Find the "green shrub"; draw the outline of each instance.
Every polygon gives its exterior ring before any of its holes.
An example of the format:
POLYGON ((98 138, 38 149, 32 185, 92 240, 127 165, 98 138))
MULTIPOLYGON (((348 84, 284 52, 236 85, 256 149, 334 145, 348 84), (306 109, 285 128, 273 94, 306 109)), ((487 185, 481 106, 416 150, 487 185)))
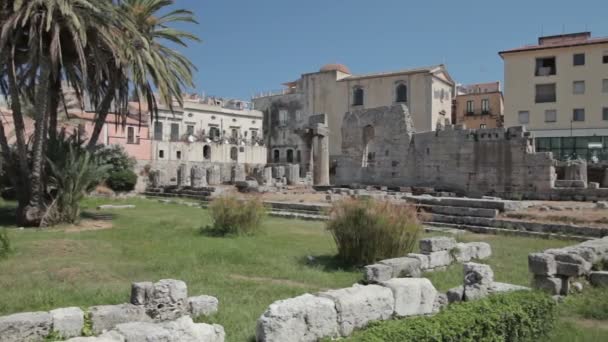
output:
POLYGON ((0 258, 2 258, 6 257, 9 253, 11 249, 10 240, 9 238, 7 229, 3 228, 0 228, 0 258))
POLYGON ((369 328, 353 335, 349 341, 379 342, 426 342, 451 341, 466 342, 489 341, 521 342, 528 341, 543 341, 553 328, 555 321, 555 311, 556 305, 552 298, 542 293, 525 291, 521 291, 491 296, 477 301, 453 304, 433 317, 419 317, 407 319, 381 322, 374 324, 369 328))
POLYGON ((382 259, 404 256, 413 250, 416 245, 422 231, 422 227, 417 217, 416 208, 411 206, 395 204, 383 201, 367 200, 362 201, 346 200, 335 203, 330 212, 330 219, 327 224, 327 228, 332 234, 337 246, 339 258, 348 265, 355 266, 370 264, 382 259))
POLYGON ((106 182, 107 186, 114 191, 119 192, 126 192, 134 190, 135 186, 137 182, 137 175, 133 171, 129 170, 123 170, 115 172, 110 172, 110 173, 106 182))
POLYGON ((111 165, 110 173, 117 172, 125 170, 132 170, 136 164, 136 160, 128 155, 123 146, 119 145, 111 145, 103 147, 96 151, 96 157, 98 157, 103 164, 111 165))
POLYGON ((212 226, 206 228, 203 230, 214 235, 224 236, 227 235, 254 235, 259 229, 266 212, 263 202, 259 199, 240 200, 234 197, 225 196, 215 199, 209 206, 210 211, 213 222, 212 226))

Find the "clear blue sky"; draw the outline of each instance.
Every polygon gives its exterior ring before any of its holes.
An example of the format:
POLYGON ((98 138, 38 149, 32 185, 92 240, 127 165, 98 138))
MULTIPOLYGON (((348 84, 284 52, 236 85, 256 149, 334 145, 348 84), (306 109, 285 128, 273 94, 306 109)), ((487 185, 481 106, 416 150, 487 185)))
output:
POLYGON ((503 65, 497 51, 534 43, 542 31, 546 35, 590 30, 594 36, 608 36, 608 0, 507 0, 497 1, 463 0, 459 1, 427 0, 176 0, 177 7, 187 8, 195 12, 201 25, 190 27, 203 41, 183 51, 198 67, 196 78, 197 91, 203 91, 211 95, 249 99, 253 93, 281 88, 281 83, 297 79, 301 73, 316 71, 322 64, 339 62, 347 65, 354 74, 394 70, 443 63, 459 84, 503 80, 503 65))

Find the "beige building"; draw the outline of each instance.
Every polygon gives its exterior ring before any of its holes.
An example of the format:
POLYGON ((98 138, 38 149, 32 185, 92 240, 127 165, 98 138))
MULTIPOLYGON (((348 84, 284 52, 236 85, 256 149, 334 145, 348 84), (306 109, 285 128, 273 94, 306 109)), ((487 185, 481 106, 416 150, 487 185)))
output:
POLYGON ((303 74, 298 80, 284 84, 286 88, 280 91, 256 95, 253 100, 255 108, 264 112, 265 118, 264 128, 271 161, 276 162, 296 161, 305 164, 310 160, 310 139, 305 135, 306 130, 311 128, 319 114, 325 114, 326 123, 329 129, 329 149, 331 157, 341 155, 342 137, 342 123, 345 113, 356 110, 403 104, 407 105, 412 115, 416 130, 420 132, 435 130, 436 126, 451 121, 451 110, 455 83, 443 65, 389 72, 360 75, 354 75, 345 65, 331 64, 323 67, 317 72, 303 74))
POLYGON ((574 157, 608 160, 608 38, 592 38, 589 32, 540 37, 537 44, 499 52, 504 61, 505 83, 504 91, 505 101, 505 123, 506 127, 524 125, 537 137, 536 146, 538 151, 553 151, 556 158, 563 159, 574 157))
POLYGON ((455 100, 455 115, 457 124, 463 124, 468 128, 497 128, 503 126, 503 116, 504 106, 503 95, 500 88, 500 82, 492 82, 490 83, 484 83, 461 86, 457 86, 457 94, 455 100))

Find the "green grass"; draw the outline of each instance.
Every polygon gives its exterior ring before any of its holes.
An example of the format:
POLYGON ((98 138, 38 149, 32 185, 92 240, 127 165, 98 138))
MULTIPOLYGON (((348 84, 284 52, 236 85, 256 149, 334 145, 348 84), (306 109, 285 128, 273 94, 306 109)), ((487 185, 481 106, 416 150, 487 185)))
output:
MULTIPOLYGON (((0 260, 0 315, 70 306, 87 306, 128 302, 131 282, 172 278, 186 281, 191 295, 209 294, 220 299, 220 312, 205 321, 224 325, 229 341, 248 341, 254 336, 256 320, 272 302, 306 293, 313 293, 326 289, 348 287, 362 278, 358 270, 341 268, 335 257, 336 249, 332 237, 324 228, 324 223, 270 218, 264 222, 262 232, 254 236, 220 238, 199 234, 200 228, 211 223, 207 210, 138 199, 110 202, 136 204, 137 208, 113 211, 113 228, 93 231, 68 232, 62 227, 47 230, 9 229, 12 251, 8 258, 0 260), (316 258, 315 265, 309 265, 306 258, 310 255, 316 258)), ((460 238, 464 241, 486 241, 492 245, 494 254, 488 262, 494 268, 496 280, 528 286, 527 256, 528 252, 569 245, 575 242, 467 234, 460 238)), ((600 326, 607 322, 588 318, 566 302, 559 313, 571 323, 558 324, 555 341, 605 341, 608 331, 600 326)), ((443 291, 462 283, 462 266, 454 265, 444 272, 432 273, 428 275, 438 289, 443 291)), ((0 203, 0 226, 8 226, 10 212, 14 209, 10 203, 0 203)), ((96 206, 111 201, 98 199, 87 199, 84 204, 86 211, 94 212, 96 206)), ((599 296, 608 297, 608 291, 600 290, 599 296)), ((586 294, 576 298, 588 298, 586 294)))

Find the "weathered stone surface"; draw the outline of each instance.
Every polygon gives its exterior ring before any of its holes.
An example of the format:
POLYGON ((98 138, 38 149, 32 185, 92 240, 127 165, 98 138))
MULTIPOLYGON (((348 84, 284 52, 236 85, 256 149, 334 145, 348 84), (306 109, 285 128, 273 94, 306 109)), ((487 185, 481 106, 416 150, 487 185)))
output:
POLYGON ((457 243, 455 248, 452 251, 452 255, 458 263, 466 262, 471 261, 473 252, 476 252, 475 248, 464 243, 457 243))
POLYGON ((469 262, 464 264, 464 286, 478 284, 485 285, 489 285, 494 282, 494 275, 492 270, 490 266, 488 265, 469 262))
POLYGON ((206 169, 207 173, 207 183, 210 185, 218 185, 222 183, 221 176, 221 170, 220 166, 216 165, 213 165, 206 169))
POLYGON ((127 323, 118 325, 115 329, 116 332, 124 337, 126 342, 223 342, 225 338, 225 333, 222 327, 218 325, 200 324, 195 324, 190 317, 186 316, 173 321, 162 323, 138 322, 127 323))
POLYGON ((594 286, 608 286, 608 271, 597 271, 595 272, 591 272, 589 276, 590 283, 594 286))
POLYGON ((472 259, 476 259, 480 260, 488 258, 492 255, 492 252, 491 245, 487 243, 483 242, 471 242, 466 244, 470 249, 471 257, 472 259))
POLYGON ((407 257, 417 259, 420 263, 420 267, 423 271, 430 268, 429 256, 424 254, 409 253, 407 256, 407 257))
MULTIPOLYGON (((540 290, 544 291, 551 295, 559 295, 563 293, 565 288, 568 286, 564 284, 564 279, 558 277, 554 277, 542 275, 535 275, 533 279, 533 287, 540 290)), ((567 280, 565 282, 567 285, 567 280)), ((564 292, 567 294, 567 291, 564 292)))
POLYGON ((320 294, 320 296, 333 300, 338 314, 338 319, 339 331, 342 336, 348 336, 356 329, 365 327, 371 322, 379 320, 385 320, 392 316, 394 309, 394 299, 391 289, 377 285, 370 285, 366 286, 354 285, 353 287, 337 290, 331 290, 320 294))
POLYGON ((448 251, 439 251, 437 252, 433 252, 428 254, 429 260, 429 267, 432 268, 447 266, 451 264, 453 260, 451 253, 448 251))
POLYGON ((364 280, 368 283, 377 283, 391 279, 393 276, 393 267, 388 265, 380 264, 371 264, 373 265, 368 265, 364 267, 364 280))
POLYGON ((539 275, 554 275, 557 270, 557 266, 554 255, 546 253, 532 253, 528 255, 528 268, 531 273, 539 275))
POLYGON ((556 273, 556 274, 569 277, 577 277, 582 275, 586 273, 587 271, 584 265, 580 264, 561 262, 557 262, 556 273))
POLYGON ((16 342, 43 341, 47 335, 51 332, 52 326, 52 319, 50 314, 46 312, 29 312, 25 313, 21 313, 0 317, 0 342, 16 342))
POLYGON ((602 202, 597 202, 595 208, 598 209, 602 210, 604 209, 608 209, 608 202, 606 201, 600 201, 602 202))
POLYGON ((459 302, 463 301, 464 297, 464 286, 458 286, 447 291, 446 296, 447 294, 448 302, 450 303, 459 302))
POLYGON ((406 257, 401 258, 396 258, 383 260, 378 263, 380 264, 390 266, 392 269, 392 278, 405 277, 420 277, 421 272, 420 267, 420 262, 418 259, 406 257))
POLYGON ((67 342, 126 342, 124 336, 115 331, 110 331, 101 335, 92 337, 75 337, 67 340, 67 342))
POLYGON ((433 312, 433 306, 437 295, 437 291, 429 280, 425 278, 395 278, 381 284, 391 290, 395 299, 394 310, 394 315, 401 317, 417 315, 429 314, 433 312))
POLYGON ((136 305, 145 305, 150 297, 152 296, 153 288, 153 282, 138 282, 132 283, 131 290, 131 296, 130 303, 136 305))
POLYGON ((334 302, 328 298, 318 297, 308 294, 285 300, 277 301, 270 305, 266 311, 257 321, 256 335, 257 341, 261 342, 298 341, 316 341, 325 337, 335 337, 339 336, 338 329, 338 316, 334 302))
POLYGON ((255 180, 248 180, 244 181, 237 181, 235 185, 239 192, 248 193, 255 193, 260 191, 260 187, 257 181, 255 180))
POLYGON ((425 254, 429 254, 433 252, 444 251, 450 251, 456 246, 456 242, 454 238, 448 237, 434 237, 430 238, 420 239, 419 245, 421 253, 425 254))
POLYGON ((447 295, 443 293, 437 293, 437 295, 434 302, 433 307, 432 313, 436 313, 440 312, 443 308, 447 307, 449 303, 447 295))
POLYGON ((192 317, 207 316, 214 314, 218 312, 219 300, 213 296, 201 295, 203 296, 189 297, 188 300, 188 308, 189 312, 192 317))
POLYGON ((285 176, 287 180, 288 185, 296 185, 299 183, 300 179, 300 165, 298 164, 290 164, 286 166, 285 171, 285 176))
POLYGON ((268 186, 272 186, 274 182, 272 170, 272 167, 266 167, 265 166, 263 176, 264 174, 264 184, 268 186))
POLYGON ((49 311, 52 318, 53 330, 54 331, 64 338, 76 337, 81 335, 84 324, 84 313, 79 307, 71 307, 67 308, 62 308, 49 311))
POLYGON ((191 169, 191 186, 194 188, 199 188, 207 186, 206 171, 205 169, 199 166, 193 166, 191 169))
POLYGON ((151 317, 158 321, 164 321, 176 319, 187 314, 188 310, 188 303, 187 286, 184 281, 169 279, 165 279, 153 284, 152 293, 145 305, 146 313, 151 317))
POLYGON ((490 294, 506 292, 519 291, 527 291, 532 290, 528 287, 511 284, 506 283, 494 282, 489 286, 488 290, 490 294))
POLYGON ((146 314, 144 306, 138 306, 130 304, 121 304, 119 305, 106 305, 96 306, 89 308, 89 311, 92 323, 92 330, 95 334, 99 334, 106 330, 110 330, 119 324, 131 322, 146 322, 151 320, 146 314))
POLYGON ((239 182, 245 181, 246 177, 245 166, 242 164, 237 164, 232 167, 231 172, 231 180, 232 184, 239 182))

